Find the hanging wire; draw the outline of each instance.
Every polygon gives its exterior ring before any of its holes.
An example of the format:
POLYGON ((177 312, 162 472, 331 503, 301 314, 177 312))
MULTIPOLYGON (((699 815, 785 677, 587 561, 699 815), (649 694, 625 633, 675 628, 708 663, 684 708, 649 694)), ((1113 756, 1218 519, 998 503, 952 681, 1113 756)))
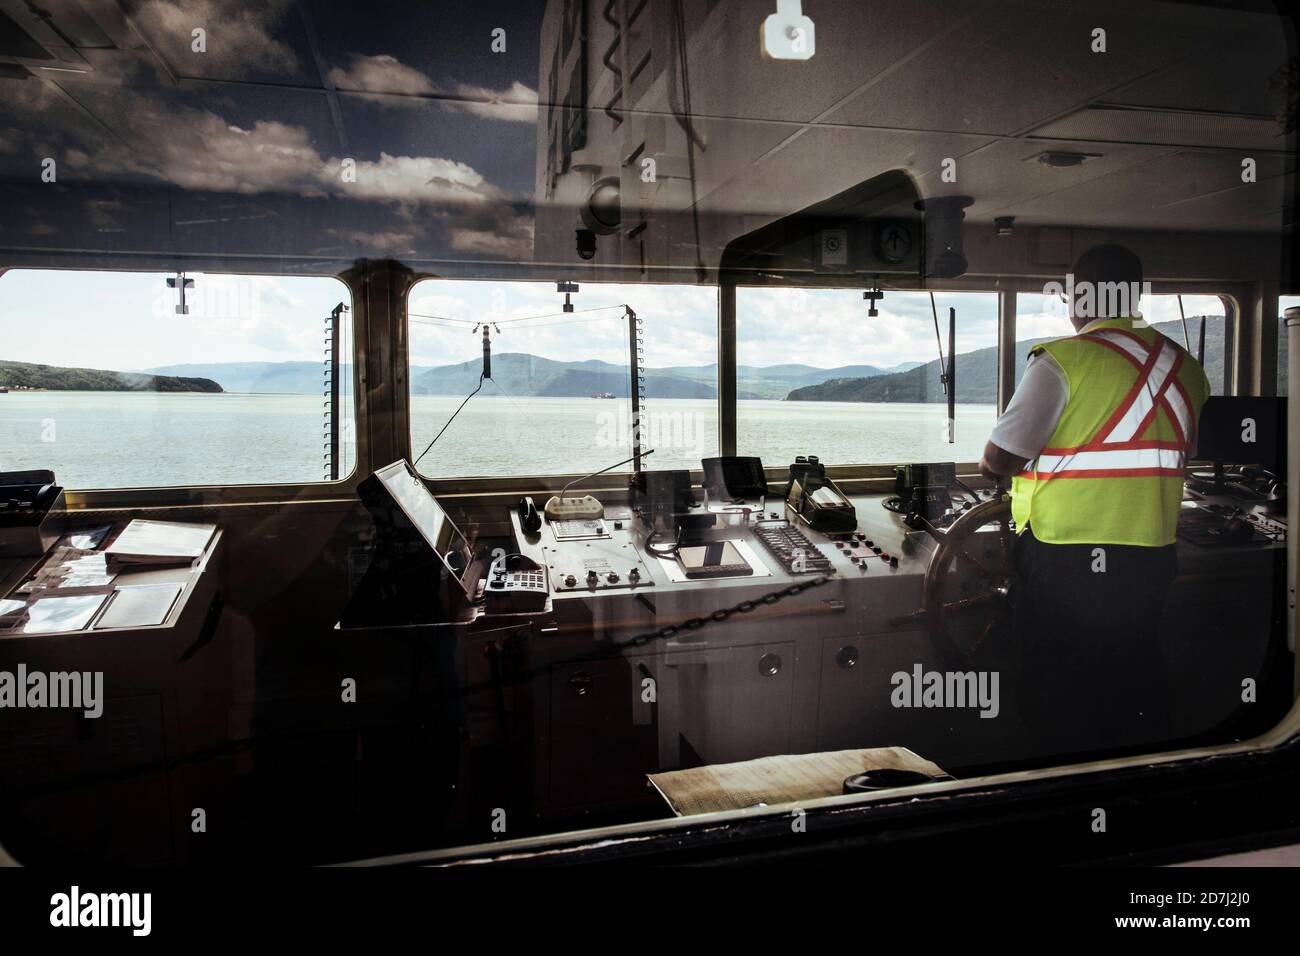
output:
POLYGON ((443 328, 459 331, 471 329, 470 325, 453 324, 445 321, 417 318, 412 318, 410 322, 421 326, 443 328))
POLYGON ((475 324, 470 320, 454 317, 431 314, 408 312, 408 316, 440 321, 468 326, 475 324))
POLYGON ((419 462, 429 451, 459 414, 471 398, 475 396, 481 389, 485 378, 484 374, 480 374, 477 386, 464 400, 421 454, 415 460, 412 466, 418 466, 419 462))
POLYGON ((621 314, 625 316, 628 306, 624 304, 590 308, 568 312, 548 313, 536 315, 502 319, 502 324, 514 325, 539 319, 561 317, 579 314, 586 314, 616 310, 620 310, 621 314))
MULTIPOLYGON (((551 321, 535 324, 531 324, 520 330, 522 331, 531 331, 537 329, 582 324, 588 324, 594 322, 608 321, 613 317, 605 316, 597 316, 587 318, 572 320, 565 320, 551 321)), ((508 330, 515 327, 511 326, 507 326, 508 330)))

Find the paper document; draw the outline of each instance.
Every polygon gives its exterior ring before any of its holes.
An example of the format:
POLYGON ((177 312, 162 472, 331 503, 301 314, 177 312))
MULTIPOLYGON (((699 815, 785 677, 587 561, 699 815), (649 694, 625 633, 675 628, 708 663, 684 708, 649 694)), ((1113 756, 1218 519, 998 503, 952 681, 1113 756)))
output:
POLYGON ((95 625, 95 630, 114 628, 130 628, 160 625, 165 621, 182 588, 181 584, 158 584, 152 585, 123 586, 116 589, 110 604, 95 625))

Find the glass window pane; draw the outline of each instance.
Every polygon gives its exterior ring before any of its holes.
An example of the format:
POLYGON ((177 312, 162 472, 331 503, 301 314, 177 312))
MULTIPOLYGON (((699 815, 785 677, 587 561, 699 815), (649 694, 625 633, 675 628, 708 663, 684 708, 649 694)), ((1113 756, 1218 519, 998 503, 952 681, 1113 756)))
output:
POLYGON ((632 455, 631 335, 635 336, 643 380, 642 449, 654 449, 647 469, 698 468, 700 459, 717 452, 716 287, 582 283, 569 297, 574 311, 566 313, 555 282, 501 282, 426 280, 415 285, 409 297, 411 448, 421 473, 433 477, 588 473, 611 465, 632 455), (483 321, 488 323, 491 375, 479 382, 483 370, 483 321), (640 321, 630 324, 628 305, 640 321))
POLYGON ((783 465, 799 454, 818 454, 825 462, 882 464, 915 461, 977 461, 995 419, 997 359, 997 295, 993 293, 937 293, 938 339, 929 293, 887 291, 878 305, 879 316, 868 317, 862 289, 744 288, 737 289, 737 445, 739 454, 761 456, 767 465, 783 465), (939 344, 948 353, 948 308, 956 308, 956 442, 949 443, 946 398, 938 356, 939 344))
MULTIPOLYGON (((1214 395, 1225 394, 1225 310, 1223 302, 1217 295, 1182 294, 1182 310, 1180 314, 1178 295, 1158 294, 1141 298, 1141 315, 1156 329, 1196 355, 1203 355, 1203 363, 1214 395), (1204 349, 1201 345, 1202 326, 1204 330, 1204 349)), ((1029 348, 1036 344, 1075 334, 1064 304, 1058 296, 1035 293, 1019 293, 1017 297, 1016 340, 1016 382, 1018 386, 1024 373, 1029 348)))
POLYGON ((1278 307, 1279 314, 1278 345, 1278 364, 1276 386, 1278 396, 1287 396, 1289 392, 1288 384, 1289 340, 1287 329, 1285 325, 1285 309, 1300 306, 1300 296, 1280 296, 1278 307))
POLYGON ((0 375, 0 470, 53 469, 60 484, 73 489, 315 482, 348 476, 356 463, 350 310, 339 315, 339 369, 333 368, 332 311, 341 303, 350 307, 348 287, 332 277, 247 276, 186 273, 183 313, 176 274, 37 270, 12 270, 0 277, 0 311, 8 328, 23 331, 6 336, 0 375), (331 380, 338 375, 340 404, 332 406, 331 380))

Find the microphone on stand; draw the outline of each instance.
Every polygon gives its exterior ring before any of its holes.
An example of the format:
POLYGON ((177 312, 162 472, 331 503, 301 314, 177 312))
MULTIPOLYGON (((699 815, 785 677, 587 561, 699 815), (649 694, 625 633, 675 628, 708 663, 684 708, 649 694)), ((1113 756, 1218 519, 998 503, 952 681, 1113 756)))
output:
MULTIPOLYGON (((560 494, 549 499, 543 509, 548 521, 569 520, 595 520, 603 517, 603 507, 597 499, 590 495, 565 500, 565 495, 570 487, 635 460, 637 455, 597 471, 572 480, 562 487, 560 494)), ((652 449, 639 453, 644 457, 654 453, 652 449)))

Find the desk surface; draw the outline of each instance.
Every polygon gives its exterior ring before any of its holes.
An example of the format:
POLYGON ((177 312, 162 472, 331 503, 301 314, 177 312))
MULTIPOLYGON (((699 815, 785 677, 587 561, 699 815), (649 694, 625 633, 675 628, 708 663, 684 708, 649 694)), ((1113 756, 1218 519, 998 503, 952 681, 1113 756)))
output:
POLYGON ((0 640, 43 637, 92 631, 99 635, 116 631, 176 627, 220 546, 223 532, 218 527, 201 556, 188 565, 125 570, 94 579, 92 583, 31 588, 32 581, 41 579, 70 556, 88 557, 94 561, 130 521, 115 522, 95 548, 65 550, 68 539, 79 530, 75 526, 45 555, 15 561, 0 569, 5 601, 23 601, 30 617, 27 623, 0 629, 0 640), (30 615, 33 605, 43 605, 56 600, 61 607, 57 614, 30 615), (43 620, 34 630, 32 621, 43 620), (67 626, 60 626, 59 619, 67 620, 67 626))

